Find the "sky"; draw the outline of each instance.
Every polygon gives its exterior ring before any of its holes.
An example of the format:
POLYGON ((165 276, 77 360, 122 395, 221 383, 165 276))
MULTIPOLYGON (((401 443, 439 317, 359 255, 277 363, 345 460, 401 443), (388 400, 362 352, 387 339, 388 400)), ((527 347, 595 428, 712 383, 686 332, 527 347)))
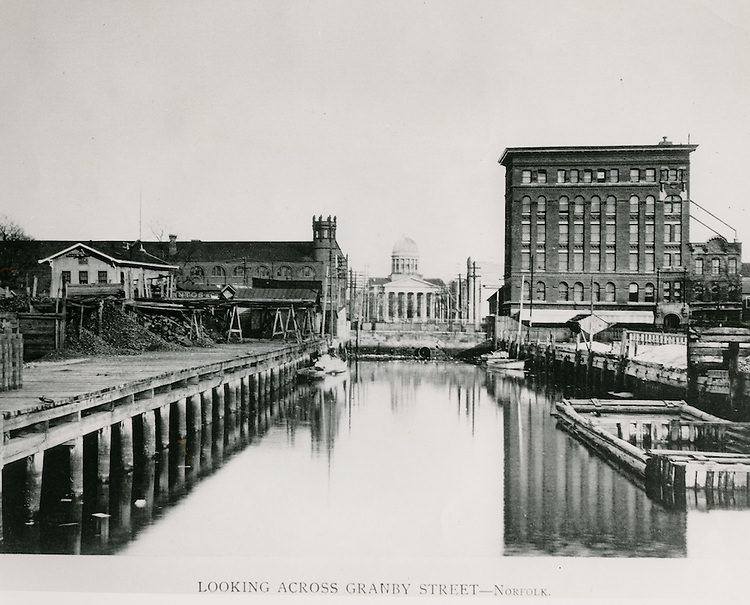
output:
MULTIPOLYGON (((502 263, 504 170, 497 162, 506 146, 656 144, 664 135, 674 142, 699 144, 691 159, 691 197, 746 236, 749 212, 743 190, 750 135, 750 8, 744 0, 425 0, 180 0, 168 1, 0 0, 0 210, 38 239, 155 239, 174 233, 181 239, 226 240, 310 240, 312 215, 337 215, 339 242, 355 270, 378 276, 389 273, 391 248, 404 235, 416 241, 421 252, 420 271, 427 277, 451 278, 466 271, 466 258, 502 263)), ((697 212, 698 216, 732 240, 732 230, 697 212)), ((705 240, 711 233, 694 223, 690 239, 705 240)))

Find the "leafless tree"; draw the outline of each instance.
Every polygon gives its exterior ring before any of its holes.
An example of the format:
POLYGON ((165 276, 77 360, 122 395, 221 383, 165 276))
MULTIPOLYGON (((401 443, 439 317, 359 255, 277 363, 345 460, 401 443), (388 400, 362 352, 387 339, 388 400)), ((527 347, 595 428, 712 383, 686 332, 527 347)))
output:
POLYGON ((23 228, 16 223, 9 217, 6 214, 0 215, 0 241, 6 241, 29 240, 34 239, 25 232, 23 228))

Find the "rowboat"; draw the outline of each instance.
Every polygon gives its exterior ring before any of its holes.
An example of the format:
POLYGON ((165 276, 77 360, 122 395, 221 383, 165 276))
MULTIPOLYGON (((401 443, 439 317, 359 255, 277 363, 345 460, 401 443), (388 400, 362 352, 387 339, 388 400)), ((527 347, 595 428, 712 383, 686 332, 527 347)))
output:
POLYGON ((480 360, 485 363, 488 369, 508 371, 523 371, 525 366, 525 361, 523 360, 509 358, 507 351, 494 351, 494 352, 481 356, 480 360))
POLYGON ((339 358, 328 354, 324 354, 319 357, 312 366, 299 369, 297 372, 298 377, 306 378, 310 380, 321 379, 329 375, 334 375, 344 373, 348 371, 348 367, 345 361, 339 358))

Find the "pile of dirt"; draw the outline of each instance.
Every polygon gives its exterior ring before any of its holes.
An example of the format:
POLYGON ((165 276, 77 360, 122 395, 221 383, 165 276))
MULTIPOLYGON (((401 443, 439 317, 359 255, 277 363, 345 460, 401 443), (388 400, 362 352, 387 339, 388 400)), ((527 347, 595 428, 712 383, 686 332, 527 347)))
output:
POLYGON ((191 329, 190 319, 182 315, 169 316, 156 314, 135 314, 140 324, 151 332, 165 341, 185 347, 209 347, 216 344, 216 339, 211 337, 205 328, 199 324, 191 329))
POLYGON ((97 310, 84 314, 83 327, 74 317, 68 324, 66 332, 66 348, 69 353, 87 355, 112 355, 137 354, 148 351, 180 350, 180 346, 169 342, 150 331, 133 316, 125 311, 118 305, 110 303, 103 306, 100 324, 97 310))
POLYGON ((0 297, 0 312, 5 312, 22 313, 34 311, 47 312, 53 312, 55 309, 55 303, 54 299, 41 297, 33 298, 24 294, 6 297, 0 297))

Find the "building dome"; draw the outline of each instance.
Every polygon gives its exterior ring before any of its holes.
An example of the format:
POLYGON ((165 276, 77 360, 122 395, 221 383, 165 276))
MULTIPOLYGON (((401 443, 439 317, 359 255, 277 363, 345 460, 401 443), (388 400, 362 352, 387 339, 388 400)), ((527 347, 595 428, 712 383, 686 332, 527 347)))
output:
POLYGON ((407 237, 403 237, 396 242, 393 248, 392 256, 395 257, 419 258, 419 251, 416 243, 411 239, 407 237))

